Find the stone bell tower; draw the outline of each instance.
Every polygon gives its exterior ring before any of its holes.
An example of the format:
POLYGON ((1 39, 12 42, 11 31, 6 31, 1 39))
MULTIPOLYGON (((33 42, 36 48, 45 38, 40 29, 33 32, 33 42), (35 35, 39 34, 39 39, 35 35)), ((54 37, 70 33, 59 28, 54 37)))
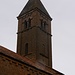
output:
POLYGON ((40 0, 29 0, 26 5, 21 12, 18 17, 18 26, 17 41, 17 53, 25 57, 26 58, 32 59, 30 60, 34 62, 39 62, 48 66, 52 68, 52 49, 51 36, 52 38, 51 31, 51 23, 52 19, 41 2, 40 0))

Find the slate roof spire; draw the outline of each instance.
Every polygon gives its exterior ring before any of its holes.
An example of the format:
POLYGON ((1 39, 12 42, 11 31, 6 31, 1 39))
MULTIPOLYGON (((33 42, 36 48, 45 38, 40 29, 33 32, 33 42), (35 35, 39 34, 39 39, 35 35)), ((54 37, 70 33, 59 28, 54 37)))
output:
POLYGON ((30 11, 35 9, 36 8, 43 12, 44 14, 50 17, 47 11, 40 0, 29 0, 21 12, 19 16, 20 16, 30 11))

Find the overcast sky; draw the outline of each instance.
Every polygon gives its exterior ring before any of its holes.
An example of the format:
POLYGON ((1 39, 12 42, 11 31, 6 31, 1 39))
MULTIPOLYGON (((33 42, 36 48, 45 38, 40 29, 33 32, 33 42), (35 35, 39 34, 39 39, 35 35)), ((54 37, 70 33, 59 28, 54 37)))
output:
MULTIPOLYGON (((52 18, 53 18, 52 25, 52 35, 53 35, 52 39, 53 51, 52 49, 53 55, 53 68, 54 68, 59 71, 65 74, 66 75, 75 75, 75 0, 41 0, 47 10, 52 18)), ((1 45, 11 50, 16 52, 16 39, 17 35, 16 37, 18 23, 16 18, 19 14, 27 2, 29 0, 0 0, 0 45, 1 45)))

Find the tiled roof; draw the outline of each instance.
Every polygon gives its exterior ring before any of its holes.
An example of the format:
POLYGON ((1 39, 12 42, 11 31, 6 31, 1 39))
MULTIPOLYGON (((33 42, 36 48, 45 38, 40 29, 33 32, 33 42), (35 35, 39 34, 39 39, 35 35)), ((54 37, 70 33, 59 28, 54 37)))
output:
POLYGON ((0 55, 1 53, 13 59, 18 60, 19 63, 19 61, 27 64, 40 70, 44 71, 53 75, 59 75, 57 74, 61 75, 65 75, 49 67, 42 64, 38 62, 32 62, 30 59, 23 57, 16 53, 11 51, 8 49, 4 47, 0 46, 0 55))

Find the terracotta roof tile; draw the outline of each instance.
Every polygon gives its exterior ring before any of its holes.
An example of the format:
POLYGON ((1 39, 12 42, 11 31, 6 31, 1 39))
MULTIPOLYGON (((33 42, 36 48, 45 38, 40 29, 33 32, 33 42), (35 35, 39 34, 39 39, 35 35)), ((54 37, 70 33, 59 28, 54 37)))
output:
POLYGON ((4 47, 0 46, 0 53, 1 53, 7 56, 20 61, 27 64, 39 69, 52 74, 55 75, 53 74, 59 73, 60 75, 64 75, 63 74, 49 67, 42 64, 38 62, 32 62, 30 59, 23 57, 16 53, 11 51, 8 49, 4 47))

